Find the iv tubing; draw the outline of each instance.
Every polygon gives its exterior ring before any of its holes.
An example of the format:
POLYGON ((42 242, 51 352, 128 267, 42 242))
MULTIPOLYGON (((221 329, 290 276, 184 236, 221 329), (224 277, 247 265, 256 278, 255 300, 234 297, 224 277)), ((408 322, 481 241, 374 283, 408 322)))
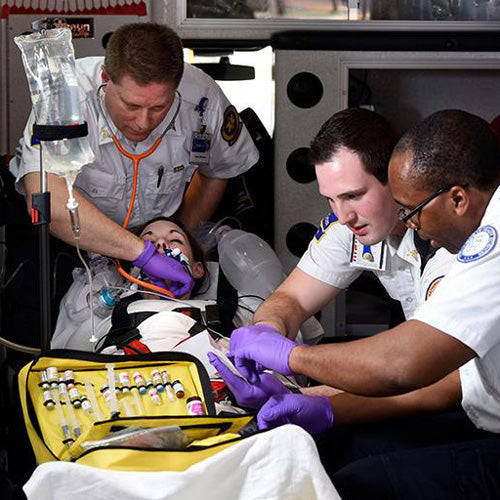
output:
POLYGON ((75 241, 76 245, 77 253, 80 259, 83 264, 86 271, 89 282, 89 303, 91 322, 91 336, 89 340, 90 343, 95 345, 98 340, 95 334, 95 327, 94 304, 92 298, 93 283, 93 279, 91 271, 88 265, 83 257, 81 253, 80 247, 77 240, 75 241))
POLYGON ((0 337, 0 344, 2 344, 8 348, 10 348, 17 351, 29 354, 37 354, 41 353, 41 349, 37 348, 30 347, 18 344, 11 341, 2 337, 0 337))

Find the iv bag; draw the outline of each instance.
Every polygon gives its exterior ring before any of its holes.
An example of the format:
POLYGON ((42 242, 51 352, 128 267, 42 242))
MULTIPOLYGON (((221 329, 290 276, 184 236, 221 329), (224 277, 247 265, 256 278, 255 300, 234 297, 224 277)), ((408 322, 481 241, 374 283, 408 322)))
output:
MULTIPOLYGON (((74 125, 84 123, 80 104, 79 89, 75 72, 74 50, 71 41, 71 31, 66 28, 59 28, 15 37, 14 41, 21 50, 23 63, 27 77, 37 125, 74 125)), ((86 137, 51 141, 44 141, 42 150, 44 171, 61 175, 74 174, 85 165, 93 161, 94 156, 86 137)))

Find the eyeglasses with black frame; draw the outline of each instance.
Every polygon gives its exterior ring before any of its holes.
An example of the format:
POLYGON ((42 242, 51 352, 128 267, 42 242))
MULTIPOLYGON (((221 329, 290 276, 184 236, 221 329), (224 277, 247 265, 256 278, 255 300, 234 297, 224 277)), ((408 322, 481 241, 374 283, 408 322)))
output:
MULTIPOLYGON (((402 207, 399 209, 398 216, 400 221, 406 224, 410 219, 423 210, 423 208, 436 198, 443 193, 448 191, 457 184, 452 185, 446 186, 439 189, 419 204, 413 209, 409 211, 402 207)), ((467 184, 463 185, 460 186, 466 188, 467 184)))

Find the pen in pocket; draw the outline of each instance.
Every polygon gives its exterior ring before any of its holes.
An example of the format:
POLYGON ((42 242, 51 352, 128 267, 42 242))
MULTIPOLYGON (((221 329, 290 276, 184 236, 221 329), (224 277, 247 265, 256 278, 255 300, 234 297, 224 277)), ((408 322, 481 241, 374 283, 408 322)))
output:
POLYGON ((161 183, 161 181, 164 171, 164 167, 162 166, 160 166, 158 170, 157 188, 159 188, 161 183))

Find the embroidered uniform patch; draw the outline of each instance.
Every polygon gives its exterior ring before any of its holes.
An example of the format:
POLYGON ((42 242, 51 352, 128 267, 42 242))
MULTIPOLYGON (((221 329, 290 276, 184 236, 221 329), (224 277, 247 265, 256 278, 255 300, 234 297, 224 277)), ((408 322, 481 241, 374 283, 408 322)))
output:
POLYGON ((315 238, 318 243, 324 235, 328 227, 333 223, 338 222, 338 219, 336 215, 332 212, 328 215, 328 216, 324 217, 321 221, 318 229, 315 235, 315 238))
POLYGON ((462 247, 457 257, 457 261, 464 263, 472 262, 480 259, 492 251, 496 244, 497 240, 497 231, 493 226, 487 225, 479 228, 470 236, 462 247))
POLYGON ((425 300, 427 300, 434 292, 440 282, 444 277, 444 275, 434 278, 428 287, 425 296, 425 300))
POLYGON ((239 137, 242 129, 242 124, 241 119, 235 107, 231 105, 225 110, 224 115, 224 119, 223 123, 221 127, 221 134, 223 139, 231 146, 235 144, 239 137))

